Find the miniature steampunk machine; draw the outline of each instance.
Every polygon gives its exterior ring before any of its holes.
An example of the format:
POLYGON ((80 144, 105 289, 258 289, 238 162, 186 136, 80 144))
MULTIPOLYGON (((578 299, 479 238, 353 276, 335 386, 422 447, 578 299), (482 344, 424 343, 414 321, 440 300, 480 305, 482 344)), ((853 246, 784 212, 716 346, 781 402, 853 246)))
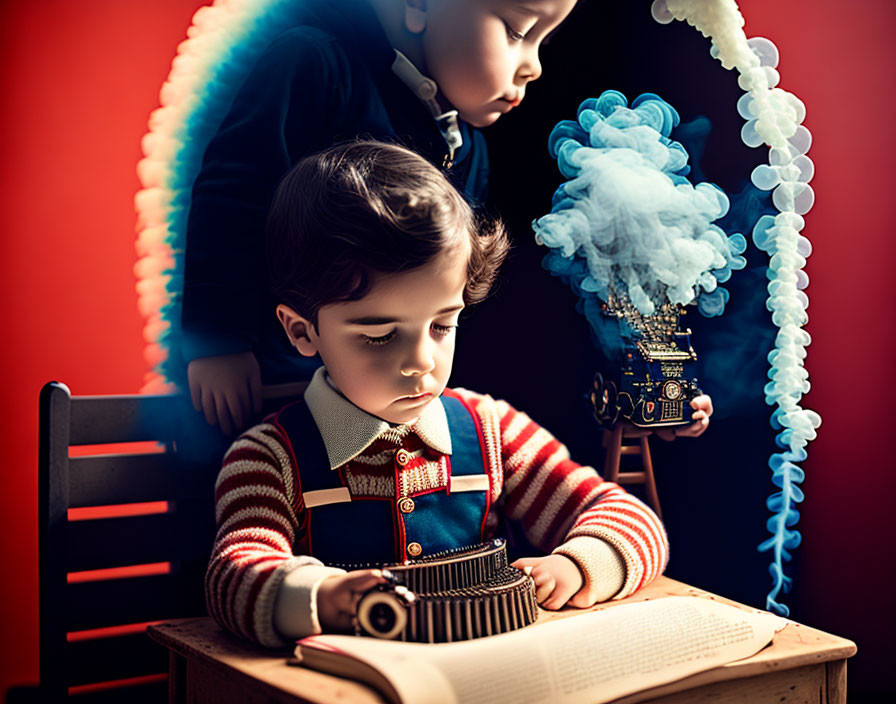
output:
MULTIPOLYGON (((382 567, 389 582, 370 591, 361 597, 356 610, 355 634, 395 640, 429 643, 462 641, 516 630, 534 622, 538 615, 534 582, 528 573, 508 565, 505 540, 499 538, 479 545, 441 552, 422 558, 382 567)), ((338 565, 350 569, 370 568, 375 565, 338 565)))
POLYGON ((611 293, 601 308, 600 330, 595 331, 600 339, 612 343, 602 345, 612 366, 619 370, 617 375, 596 373, 590 395, 594 416, 599 424, 609 428, 622 419, 638 427, 651 428, 689 424, 693 410, 689 402, 701 393, 696 376, 696 354, 690 342, 691 329, 682 327, 682 319, 686 312, 685 306, 668 303, 659 305, 653 315, 644 315, 624 296, 611 293))

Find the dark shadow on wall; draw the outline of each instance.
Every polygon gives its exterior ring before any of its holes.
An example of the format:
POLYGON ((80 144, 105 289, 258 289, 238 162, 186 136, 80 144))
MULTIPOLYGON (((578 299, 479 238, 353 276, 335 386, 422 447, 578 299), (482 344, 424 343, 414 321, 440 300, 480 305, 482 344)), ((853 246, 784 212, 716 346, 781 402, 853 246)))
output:
MULTIPOLYGON (((742 145, 739 134, 742 121, 734 108, 740 93, 734 72, 726 71, 709 55, 709 43, 692 28, 679 22, 664 26, 652 21, 647 1, 626 3, 582 3, 543 51, 544 79, 531 85, 526 103, 487 131, 492 165, 490 204, 508 223, 514 247, 494 296, 471 313, 462 326, 453 382, 504 397, 528 413, 566 442, 576 460, 600 464, 600 432, 591 419, 585 395, 601 358, 592 346, 585 318, 576 312, 574 294, 558 279, 550 278, 539 263, 547 250, 534 242, 530 221, 548 212, 552 193, 563 180, 547 150, 547 136, 560 119, 573 119, 580 101, 616 88, 631 99, 644 92, 655 92, 678 109, 684 123, 704 114, 712 123, 701 165, 705 177, 730 193, 737 192, 763 155, 742 145)), ((766 558, 754 548, 765 536, 765 497, 772 491, 766 464, 774 442, 762 396, 766 352, 773 336, 761 294, 746 298, 751 289, 764 293, 765 255, 751 246, 747 253, 750 270, 736 273, 726 286, 732 294, 728 312, 722 319, 704 319, 694 311, 687 316, 700 359, 701 384, 714 397, 716 413, 709 433, 698 441, 654 442, 661 496, 673 548, 669 575, 761 607, 767 588, 766 558), (728 392, 731 366, 742 370, 737 388, 728 392)))
MULTIPOLYGON (((662 26, 651 20, 649 0, 620 3, 584 2, 542 51, 545 78, 531 85, 524 105, 487 130, 492 169, 489 206, 501 214, 511 231, 513 250, 494 295, 467 316, 460 331, 453 383, 506 399, 554 432, 578 461, 601 465, 600 432, 592 420, 585 395, 600 358, 591 345, 586 320, 576 312, 574 294, 540 267, 546 250, 534 242, 530 221, 548 212, 552 193, 563 180, 547 150, 547 135, 559 119, 573 119, 580 101, 616 88, 631 99, 644 92, 655 92, 674 106, 685 123, 703 114, 712 124, 700 166, 703 178, 719 185, 730 195, 741 191, 754 167, 765 159, 764 150, 747 148, 740 140, 742 121, 734 107, 741 94, 734 72, 725 70, 709 54, 709 42, 683 22, 662 26)), ((767 461, 775 446, 763 389, 774 330, 764 305, 767 256, 750 244, 746 254, 749 266, 726 283, 732 297, 724 318, 705 319, 695 312, 689 315, 704 389, 714 397, 716 412, 709 432, 702 439, 653 444, 659 490, 672 547, 668 575, 761 608, 771 584, 767 569, 771 558, 755 548, 767 537, 765 500, 773 491, 767 461)), ((798 587, 783 598, 795 619, 818 623, 818 615, 806 613, 800 600, 800 549, 785 569, 798 587)), ((873 693, 862 691, 863 674, 876 664, 860 662, 861 654, 850 662, 850 701, 878 701, 873 693)))

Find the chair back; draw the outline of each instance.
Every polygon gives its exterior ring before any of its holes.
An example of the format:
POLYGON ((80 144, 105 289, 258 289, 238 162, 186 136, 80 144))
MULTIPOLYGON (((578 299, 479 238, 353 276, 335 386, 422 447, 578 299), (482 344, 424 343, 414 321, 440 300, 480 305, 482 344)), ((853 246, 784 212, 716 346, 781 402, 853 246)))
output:
MULTIPOLYGON (((50 382, 41 390, 39 443, 40 587, 40 675, 42 700, 55 701, 78 694, 77 701, 166 701, 168 653, 145 634, 145 625, 163 620, 205 614, 203 578, 214 537, 214 483, 227 442, 216 429, 210 428, 182 395, 72 396, 65 384, 50 382)), ((304 390, 304 383, 264 389, 270 409, 304 390)))

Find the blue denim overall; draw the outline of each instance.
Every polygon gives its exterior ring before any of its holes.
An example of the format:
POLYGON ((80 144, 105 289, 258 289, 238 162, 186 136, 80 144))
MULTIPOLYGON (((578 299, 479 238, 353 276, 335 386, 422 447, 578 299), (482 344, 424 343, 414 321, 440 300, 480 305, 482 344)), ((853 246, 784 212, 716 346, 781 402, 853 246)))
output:
POLYGON ((440 399, 446 412, 452 447, 449 463, 449 488, 430 490, 404 496, 398 495, 397 476, 402 467, 401 451, 392 459, 396 478, 395 496, 385 497, 349 496, 342 472, 330 469, 326 448, 310 411, 303 400, 291 404, 280 411, 274 419, 289 439, 303 495, 338 494, 341 498, 306 509, 308 522, 304 540, 299 539, 293 548, 317 558, 326 564, 397 563, 449 549, 477 544, 482 541, 485 517, 489 507, 488 475, 481 429, 476 414, 451 392, 446 391, 440 399))

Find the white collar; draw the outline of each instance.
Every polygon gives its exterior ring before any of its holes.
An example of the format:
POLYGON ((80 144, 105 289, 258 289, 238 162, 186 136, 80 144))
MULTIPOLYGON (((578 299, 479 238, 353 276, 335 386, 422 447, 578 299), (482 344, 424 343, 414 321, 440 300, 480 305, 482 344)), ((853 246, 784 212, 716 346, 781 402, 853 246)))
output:
MULTIPOLYGON (((350 402, 328 383, 325 368, 321 367, 316 370, 305 392, 304 399, 314 419, 325 445, 331 470, 339 467, 360 454, 377 438, 392 427, 389 423, 362 410, 350 402)), ((426 445, 443 454, 451 454, 452 447, 446 414, 440 398, 427 404, 418 418, 409 425, 426 445)))
POLYGON ((396 55, 392 65, 392 70, 395 75, 404 82, 429 109, 449 147, 449 160, 453 161, 455 153, 464 142, 459 128, 457 119, 458 115, 457 110, 442 111, 436 99, 438 88, 436 82, 423 75, 406 56, 398 50, 394 50, 396 55))

